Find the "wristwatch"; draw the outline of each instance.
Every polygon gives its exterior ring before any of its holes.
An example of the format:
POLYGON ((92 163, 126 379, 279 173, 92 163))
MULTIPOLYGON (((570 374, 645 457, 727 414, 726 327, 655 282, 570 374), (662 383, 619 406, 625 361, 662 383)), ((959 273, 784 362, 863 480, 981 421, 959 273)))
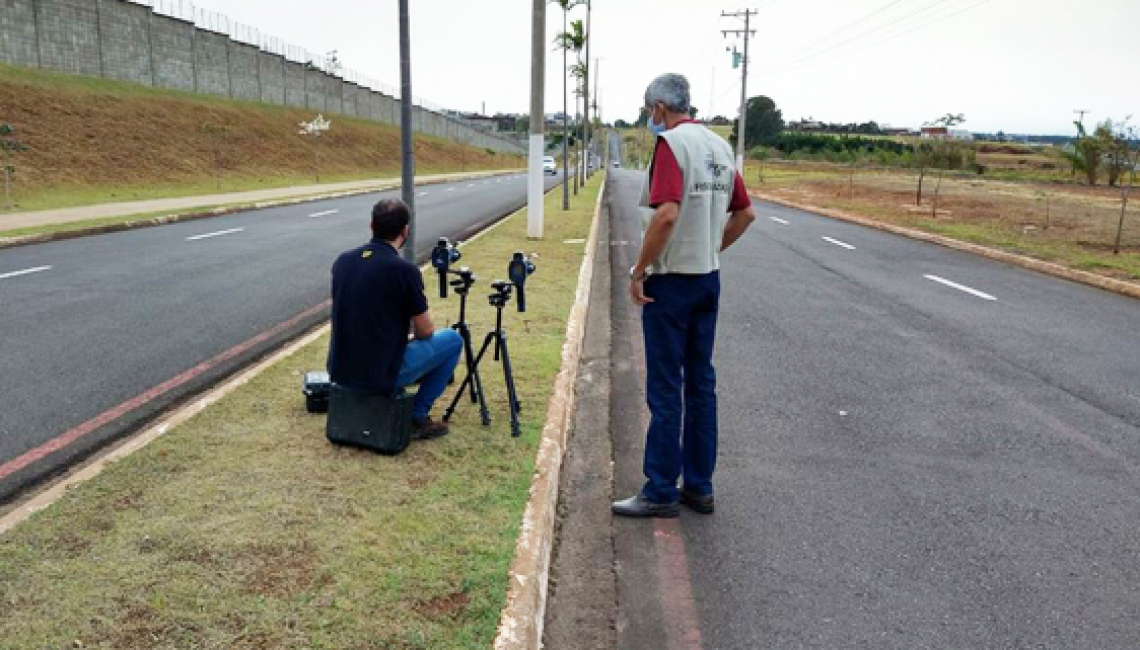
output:
POLYGON ((631 280, 634 280, 640 282, 644 282, 650 274, 648 268, 640 274, 635 274, 636 265, 631 267, 629 272, 631 280))

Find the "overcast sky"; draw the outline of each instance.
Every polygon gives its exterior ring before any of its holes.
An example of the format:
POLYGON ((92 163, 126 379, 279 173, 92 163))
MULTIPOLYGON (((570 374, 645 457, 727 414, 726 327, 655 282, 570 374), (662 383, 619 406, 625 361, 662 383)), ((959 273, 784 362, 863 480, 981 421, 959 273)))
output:
MULTIPOLYGON (((693 103, 703 116, 721 114, 734 118, 740 101, 740 70, 733 70, 727 47, 744 45, 739 38, 725 38, 719 30, 744 28, 742 20, 721 17, 721 12, 756 8, 747 94, 771 96, 787 120, 811 117, 828 122, 864 122, 916 127, 949 112, 965 114, 965 129, 984 132, 1071 134, 1074 109, 1087 109, 1086 123, 1135 114, 1134 125, 1140 120, 1140 0, 757 0, 751 4, 704 0, 593 0, 591 57, 600 59, 600 93, 604 120, 635 119, 648 81, 661 72, 680 72, 690 79, 693 103)), ((529 112, 532 0, 411 0, 413 94, 456 110, 519 113, 529 112)), ((233 19, 318 53, 336 49, 345 65, 397 87, 399 83, 398 0, 196 0, 197 7, 225 12, 233 19)), ((546 113, 562 110, 561 52, 547 49, 546 113)), ((562 11, 554 4, 547 7, 547 44, 562 30, 562 11)), ((571 19, 585 19, 586 9, 573 9, 571 19)))

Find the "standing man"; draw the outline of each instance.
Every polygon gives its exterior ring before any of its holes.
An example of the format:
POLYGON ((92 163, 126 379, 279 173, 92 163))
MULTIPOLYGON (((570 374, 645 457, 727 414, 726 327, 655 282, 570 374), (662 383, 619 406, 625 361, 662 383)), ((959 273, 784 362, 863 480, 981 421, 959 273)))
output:
POLYGON ((434 403, 443 392, 458 362, 463 340, 454 329, 435 330, 430 316, 420 269, 398 255, 408 236, 410 215, 407 205, 397 199, 384 199, 375 204, 371 218, 372 240, 365 245, 343 253, 332 266, 332 330, 328 360, 328 370, 332 382, 349 389, 389 395, 417 381, 421 383, 413 404, 412 438, 428 440, 448 433, 447 424, 432 421, 429 414, 434 403))
POLYGON ((654 210, 643 224, 643 242, 637 263, 630 269, 630 296, 634 303, 643 306, 642 320, 647 372, 646 382, 647 402, 651 413, 644 458, 645 486, 634 496, 612 504, 615 515, 633 517, 677 517, 682 503, 705 515, 714 511, 712 478, 716 460, 718 428, 713 355, 720 289, 719 253, 733 244, 756 218, 739 171, 734 168, 734 152, 725 140, 690 118, 689 82, 681 75, 665 74, 652 81, 645 94, 645 109, 649 114, 648 128, 658 137, 640 205, 654 210), (676 482, 683 476, 684 486, 679 490, 676 482))

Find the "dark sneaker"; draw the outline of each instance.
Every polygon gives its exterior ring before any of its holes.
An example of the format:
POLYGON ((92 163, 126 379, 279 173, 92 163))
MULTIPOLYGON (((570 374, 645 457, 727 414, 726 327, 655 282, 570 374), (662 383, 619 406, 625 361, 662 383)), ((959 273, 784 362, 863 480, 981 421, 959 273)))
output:
POLYGON ((412 418, 411 439, 416 440, 427 440, 441 437, 448 434, 449 428, 447 424, 433 421, 429 416, 421 419, 412 418))
POLYGON ((677 502, 662 504, 651 502, 640 493, 630 498, 612 503, 612 512, 616 515, 626 517, 641 517, 674 518, 679 516, 679 506, 677 502))
POLYGON ((700 514, 712 514, 714 511, 714 497, 712 494, 702 495, 695 494, 682 490, 680 497, 680 502, 700 514))

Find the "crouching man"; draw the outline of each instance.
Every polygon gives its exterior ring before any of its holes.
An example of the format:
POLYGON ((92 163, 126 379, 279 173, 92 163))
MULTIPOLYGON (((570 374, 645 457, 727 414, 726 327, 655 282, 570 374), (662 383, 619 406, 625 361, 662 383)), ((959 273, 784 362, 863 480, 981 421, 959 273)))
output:
POLYGON ((408 236, 410 214, 407 206, 398 199, 383 199, 373 207, 371 219, 372 239, 366 244, 341 254, 332 267, 332 332, 327 366, 332 382, 348 389, 389 395, 419 380, 420 386, 413 405, 412 438, 423 440, 445 435, 449 429, 446 424, 432 420, 429 414, 434 403, 443 392, 457 364, 462 347, 461 335, 449 328, 436 330, 430 316, 420 269, 398 255, 408 236))

